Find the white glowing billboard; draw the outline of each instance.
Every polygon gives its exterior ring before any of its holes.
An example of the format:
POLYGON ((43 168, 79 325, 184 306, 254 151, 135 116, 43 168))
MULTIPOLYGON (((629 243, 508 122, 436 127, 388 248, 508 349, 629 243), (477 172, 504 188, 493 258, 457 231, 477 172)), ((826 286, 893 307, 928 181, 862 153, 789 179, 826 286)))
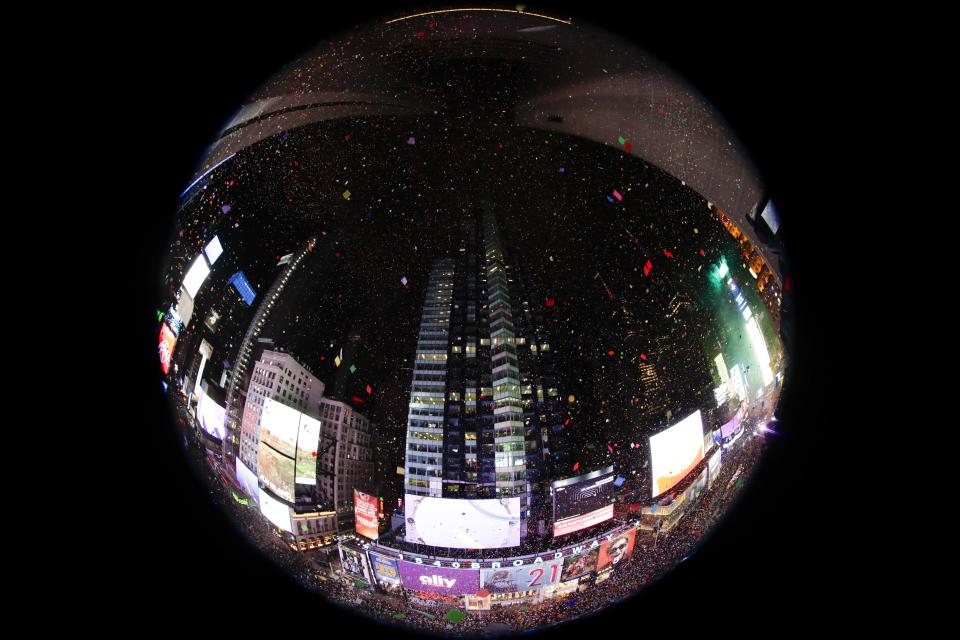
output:
POLYGON ((282 404, 269 398, 265 398, 261 416, 260 435, 261 443, 266 443, 277 451, 292 458, 295 456, 301 413, 295 409, 282 404))
POLYGON ((747 331, 752 344, 754 353, 759 363, 764 387, 770 384, 773 380, 773 374, 770 365, 770 356, 760 329, 755 318, 751 318, 747 323, 747 331))
POLYGON ((297 445, 295 483, 314 485, 317 483, 317 460, 319 440, 321 431, 321 422, 307 415, 301 415, 297 445))
POLYGON ((214 238, 208 243, 204 249, 204 252, 210 265, 213 265, 223 252, 223 248, 219 240, 218 236, 214 236, 214 238))
POLYGON ((240 458, 236 458, 236 477, 238 482, 245 492, 255 500, 259 501, 259 487, 257 475, 252 471, 242 462, 240 458))
POLYGON ((520 497, 498 499, 481 499, 475 500, 418 496, 407 493, 404 503, 406 526, 405 541, 433 546, 466 549, 481 549, 519 546, 521 529, 520 497))
POLYGON ((191 298, 195 298, 200 287, 210 273, 210 269, 202 255, 198 255, 188 270, 183 281, 183 288, 189 294, 191 298))
POLYGON ((704 435, 702 419, 698 410, 664 431, 649 438, 652 461, 651 465, 652 475, 652 495, 656 497, 669 490, 688 475, 703 459, 704 435))
POLYGON ((293 533, 289 507, 285 504, 277 500, 261 489, 259 491, 259 502, 262 515, 273 524, 287 532, 293 533))
POLYGON ((295 460, 278 452, 268 445, 261 442, 258 451, 258 469, 259 477, 267 487, 283 499, 293 502, 294 496, 295 460))
POLYGON ((199 398, 197 409, 197 419, 202 429, 209 434, 221 440, 226 436, 225 415, 225 408, 214 401, 204 392, 202 388, 197 388, 199 398))

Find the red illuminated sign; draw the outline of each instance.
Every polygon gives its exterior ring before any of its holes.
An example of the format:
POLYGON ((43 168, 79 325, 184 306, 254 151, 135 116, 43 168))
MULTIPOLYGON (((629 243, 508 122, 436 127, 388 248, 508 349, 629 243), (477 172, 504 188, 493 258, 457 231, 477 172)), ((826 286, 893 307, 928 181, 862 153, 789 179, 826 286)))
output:
POLYGON ((172 356, 177 339, 171 328, 164 322, 161 327, 159 339, 158 351, 161 364, 161 368, 164 374, 169 374, 172 356))

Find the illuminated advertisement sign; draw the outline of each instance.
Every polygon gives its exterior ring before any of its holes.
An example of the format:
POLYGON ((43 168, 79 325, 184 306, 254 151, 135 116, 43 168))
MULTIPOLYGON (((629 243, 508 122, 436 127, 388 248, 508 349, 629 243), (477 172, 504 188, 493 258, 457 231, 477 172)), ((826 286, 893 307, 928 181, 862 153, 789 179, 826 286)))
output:
POLYGON ((767 224, 771 231, 775 234, 777 233, 780 225, 779 216, 773 204, 772 200, 767 202, 760 216, 767 224))
POLYGON ((554 482, 552 488, 554 515, 554 537, 565 535, 613 518, 614 480, 613 465, 587 474, 554 482))
POLYGON ((545 598, 550 598, 563 596, 577 591, 579 579, 573 579, 573 580, 562 582, 546 587, 544 594, 545 598))
POLYGON ((175 307, 171 306, 165 315, 164 320, 169 326, 175 335, 179 337, 179 333, 184 327, 184 323, 179 313, 175 307))
POLYGON ((733 388, 738 398, 743 399, 747 399, 747 395, 742 366, 738 364, 730 368, 730 377, 733 388))
POLYGON ((165 375, 169 373, 173 353, 177 339, 177 337, 168 325, 164 322, 161 327, 159 338, 158 351, 162 371, 165 375))
POLYGON ((217 311, 212 309, 209 314, 204 323, 211 332, 216 333, 219 321, 221 316, 217 311))
POLYGON ((258 466, 259 476, 263 483, 281 498, 293 502, 294 498, 294 487, 295 465, 294 459, 278 452, 268 445, 261 442, 258 451, 258 466))
POLYGON ((397 561, 402 584, 405 589, 451 596, 474 595, 479 589, 479 570, 458 568, 438 567, 428 564, 420 564, 404 561, 397 561))
POLYGON ((406 541, 440 547, 471 549, 481 549, 520 546, 520 497, 475 500, 419 496, 407 494, 405 499, 406 541))
POLYGON ((197 418, 202 429, 209 434, 221 440, 226 436, 225 413, 225 408, 221 406, 211 399, 203 390, 198 388, 199 401, 197 407, 197 418))
POLYGON ((259 491, 259 502, 262 515, 273 524, 287 532, 293 533, 290 515, 290 511, 287 505, 277 500, 261 489, 259 491))
POLYGON ((602 543, 599 549, 598 557, 598 561, 596 569, 599 572, 609 568, 613 567, 632 555, 635 542, 636 533, 636 529, 631 529, 602 543))
POLYGON ((720 432, 721 438, 725 439, 732 435, 741 425, 742 412, 738 410, 732 419, 720 427, 720 432))
POLYGON ((191 298, 196 298, 198 290, 210 273, 210 269, 202 255, 198 255, 187 271, 182 284, 184 290, 188 293, 191 298))
POLYGON ((754 353, 760 366, 764 386, 769 385, 773 380, 773 374, 770 365, 770 357, 763 337, 757 322, 756 318, 751 318, 747 323, 747 331, 752 344, 754 353))
POLYGON ((240 295, 248 306, 252 305, 252 303, 256 296, 256 292, 242 271, 239 271, 231 276, 226 283, 232 285, 240 295))
POLYGON ((579 554, 563 558, 563 568, 560 580, 565 582, 581 576, 591 572, 595 569, 597 563, 599 550, 599 546, 593 546, 588 550, 579 554))
POLYGON ((656 497, 672 488, 692 471, 703 459, 704 434, 700 411, 698 410, 676 424, 650 438, 652 485, 652 496, 656 497))
POLYGON ((194 298, 181 288, 179 292, 178 301, 176 309, 182 321, 184 327, 188 327, 191 320, 194 308, 194 298))
POLYGON ((223 252, 223 248, 219 240, 218 236, 214 236, 214 238, 208 243, 204 249, 204 252, 210 265, 213 265, 223 252))
POLYGON ((301 413, 294 409, 269 398, 265 398, 261 418, 261 424, 260 431, 261 443, 265 443, 287 456, 291 458, 295 456, 301 413))
POLYGON ((718 448, 712 456, 708 460, 708 488, 711 487, 717 475, 719 474, 721 462, 721 449, 718 448))
POLYGON ((299 433, 297 443, 296 458, 295 481, 300 484, 317 485, 317 459, 321 425, 320 421, 305 415, 300 415, 299 433))
POLYGON ((555 584, 560 581, 563 567, 562 558, 540 564, 517 567, 509 566, 496 569, 481 569, 481 587, 492 593, 512 593, 532 590, 555 584))
POLYGON ((378 581, 390 584, 400 584, 401 582, 397 560, 371 551, 369 555, 372 565, 373 573, 378 581))
POLYGON ((257 476, 242 462, 240 458, 236 458, 236 476, 238 482, 246 494, 257 500, 259 499, 259 486, 257 476))
POLYGON ((379 532, 377 513, 378 502, 376 497, 368 495, 355 489, 354 494, 355 524, 356 532, 360 535, 372 539, 377 539, 379 532))
POLYGON ((339 546, 341 565, 345 573, 366 582, 370 582, 369 572, 364 554, 358 551, 343 546, 339 546))

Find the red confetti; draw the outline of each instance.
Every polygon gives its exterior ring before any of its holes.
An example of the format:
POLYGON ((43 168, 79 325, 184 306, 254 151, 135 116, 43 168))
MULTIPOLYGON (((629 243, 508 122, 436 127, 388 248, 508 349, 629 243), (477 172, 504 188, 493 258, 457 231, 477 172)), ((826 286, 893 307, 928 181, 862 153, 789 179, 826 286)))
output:
POLYGON ((372 394, 372 387, 369 385, 366 386, 366 391, 368 394, 372 394))
POLYGON ((672 258, 674 257, 672 253, 668 250, 664 250, 663 252, 666 257, 672 258))
POLYGON ((563 424, 563 426, 568 426, 571 420, 570 418, 567 418, 563 424))
POLYGON ((425 37, 425 32, 421 31, 419 32, 417 32, 416 36, 421 39, 425 37))
POLYGON ((612 356, 616 355, 616 352, 613 350, 608 350, 607 354, 608 356, 612 356))
POLYGON ((632 151, 632 144, 628 142, 628 143, 625 144, 625 149, 628 153, 632 151))
POLYGON ((573 472, 574 472, 578 471, 580 464, 579 466, 579 462, 577 462, 573 467, 573 472))
POLYGON ((353 401, 359 404, 363 404, 366 402, 361 398, 355 395, 351 397, 353 401))
POLYGON ((644 361, 646 361, 647 358, 645 354, 641 353, 641 359, 644 361))
POLYGON ((652 269, 652 263, 648 260, 647 260, 644 266, 644 272, 643 270, 644 276, 650 275, 649 274, 652 269))
POLYGON ((555 300, 552 298, 547 298, 545 303, 547 308, 555 306, 555 300))
POLYGON ((318 452, 314 451, 311 453, 312 457, 317 457, 317 453, 318 452))
POLYGON ((701 256, 705 256, 705 252, 704 249, 700 249, 699 252, 701 256))
POLYGON ((351 135, 350 134, 346 134, 344 137, 345 142, 346 141, 349 141, 351 139, 351 135))

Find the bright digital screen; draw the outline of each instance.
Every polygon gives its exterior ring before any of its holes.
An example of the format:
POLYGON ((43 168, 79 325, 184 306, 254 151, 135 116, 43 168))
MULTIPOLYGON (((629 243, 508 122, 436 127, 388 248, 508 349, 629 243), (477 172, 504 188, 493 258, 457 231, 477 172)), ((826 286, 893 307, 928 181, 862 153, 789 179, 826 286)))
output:
POLYGON ((244 273, 241 271, 232 275, 227 282, 235 288, 248 306, 251 306, 256 296, 256 292, 247 279, 244 273))
POLYGON ((293 533, 289 507, 285 504, 277 500, 261 489, 259 491, 259 502, 262 515, 270 522, 287 532, 293 533))
POLYGON ((624 532, 601 544, 599 548, 597 570, 599 572, 613 567, 632 555, 636 536, 636 529, 631 529, 628 531, 624 532))
POLYGON ((290 502, 294 502, 294 485, 295 463, 293 458, 283 455, 261 441, 258 451, 258 466, 259 476, 263 483, 281 498, 290 502))
POLYGON ((171 306, 165 315, 164 320, 168 324, 175 335, 179 336, 180 331, 184 328, 184 323, 179 313, 175 307, 171 306))
POLYGON ((366 561, 362 553, 353 549, 341 546, 339 550, 340 551, 341 565, 344 571, 355 578, 369 582, 370 579, 366 561))
POLYGON ((703 426, 700 411, 698 410, 664 431, 650 438, 652 481, 652 494, 654 498, 669 490, 689 474, 703 460, 703 426))
POLYGON ((281 453, 292 458, 295 457, 301 413, 294 409, 269 398, 265 398, 261 418, 260 434, 261 444, 265 443, 281 453))
POLYGON ((516 567, 511 566, 492 569, 481 569, 481 587, 492 593, 512 593, 532 590, 559 583, 563 568, 563 559, 556 559, 541 563, 516 567))
POLYGON ((177 337, 167 324, 164 322, 161 327, 159 338, 158 352, 162 370, 165 375, 169 373, 172 357, 177 339, 177 337))
POLYGON ((259 499, 259 487, 257 475, 250 470, 238 457, 236 460, 236 474, 237 480, 240 485, 247 494, 255 499, 259 499))
POLYGON ((204 252, 210 265, 213 265, 223 252, 223 248, 219 240, 218 236, 216 236, 205 246, 204 252))
POLYGON ((376 497, 354 490, 355 525, 356 531, 359 535, 372 539, 376 539, 379 533, 379 529, 377 515, 378 502, 376 497))
POLYGON ((765 341, 755 318, 751 318, 747 323, 747 331, 752 344, 754 353, 760 366, 764 386, 769 385, 773 380, 773 374, 770 365, 770 358, 765 341))
POLYGON ((182 286, 191 298, 195 298, 200 287, 210 273, 210 269, 202 255, 198 255, 188 270, 184 278, 182 286))
POLYGON ((315 485, 317 481, 317 459, 321 425, 320 421, 306 415, 301 415, 297 442, 296 465, 296 482, 302 484, 315 485))
POLYGON ((178 299, 177 310, 181 318, 184 327, 189 326, 190 321, 192 318, 194 307, 194 302, 193 297, 182 288, 181 288, 178 299))
POLYGON ((554 536, 564 535, 600 523, 613 517, 614 479, 613 466, 605 468, 583 475, 554 482, 552 487, 554 514, 554 536))
POLYGON ((475 500, 419 496, 408 494, 405 499, 406 541, 433 546, 466 549, 481 549, 520 546, 520 497, 475 500))
POLYGON ((595 547, 581 554, 563 558, 563 568, 561 577, 561 581, 565 581, 570 580, 591 572, 595 569, 598 557, 599 547, 595 547))
POLYGON ((211 399, 202 389, 198 389, 199 400, 197 407, 197 418, 202 429, 209 434, 221 440, 226 436, 225 415, 225 408, 221 406, 211 399))
POLYGON ((721 426, 720 431, 721 438, 726 439, 736 431, 740 426, 742 416, 740 411, 738 411, 731 420, 721 426))
POLYGON ((377 580, 383 582, 390 584, 401 584, 399 569, 397 565, 398 560, 370 551, 369 555, 372 565, 373 572, 377 580))
MULTIPOLYGON (((459 569, 447 567, 437 567, 427 563, 421 564, 404 561, 397 561, 403 588, 411 590, 446 595, 458 596, 475 594, 479 589, 479 583, 480 571, 476 569, 459 569)), ((450 501, 464 501, 452 499, 450 501)))

